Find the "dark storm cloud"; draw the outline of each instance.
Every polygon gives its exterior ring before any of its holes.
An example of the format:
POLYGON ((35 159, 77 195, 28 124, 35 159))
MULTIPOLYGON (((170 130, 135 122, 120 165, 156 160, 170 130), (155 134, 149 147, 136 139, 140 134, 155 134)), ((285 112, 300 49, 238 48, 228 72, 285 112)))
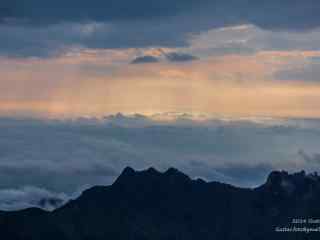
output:
POLYGON ((53 1, 47 0, 32 0, 26 1, 10 0, 3 0, 0 12, 2 20, 10 18, 25 21, 29 21, 36 24, 53 23, 68 21, 99 21, 97 22, 136 20, 146 20, 154 18, 173 16, 180 14, 187 13, 191 14, 199 10, 205 14, 211 13, 209 16, 217 23, 230 22, 228 23, 250 22, 263 27, 272 28, 283 28, 304 29, 319 26, 319 13, 320 3, 316 0, 308 0, 304 1, 298 0, 263 1, 247 0, 216 0, 212 1, 206 0, 165 0, 161 1, 155 0, 111 0, 107 1, 99 0, 88 1, 84 0, 70 0, 66 1, 60 0, 53 1))
POLYGON ((142 56, 138 57, 131 61, 131 64, 137 64, 150 63, 154 63, 159 62, 159 59, 157 57, 146 55, 147 56, 142 56))
POLYGON ((108 24, 87 22, 82 24, 78 23, 64 23, 42 27, 15 25, 0 25, 0 55, 19 57, 48 57, 57 55, 73 47, 79 47, 95 49, 114 49, 137 48, 161 46, 170 47, 180 47, 189 45, 185 36, 186 33, 197 29, 197 27, 190 25, 189 28, 179 28, 180 20, 173 23, 169 21, 152 20, 143 22, 124 22, 108 24), (175 35, 168 33, 175 32, 175 35))
POLYGON ((100 48, 105 49, 109 48, 170 47, 180 47, 187 46, 189 34, 196 34, 214 28, 249 23, 268 29, 305 31, 319 26, 320 22, 319 18, 320 2, 315 0, 299 1, 286 0, 276 1, 232 0, 216 0, 212 1, 206 0, 166 0, 162 1, 154 0, 112 0, 108 1, 98 0, 93 1, 77 0, 62 1, 36 0, 25 1, 11 0, 5 0, 1 3, 0 14, 0 54, 10 56, 51 56, 73 46, 81 46, 87 48, 100 48), (97 23, 101 26, 91 28, 93 23, 97 23))
POLYGON ((200 5, 206 4, 209 0, 202 0, 198 1, 190 0, 177 0, 173 1, 167 0, 160 1, 156 0, 137 0, 133 1, 127 0, 94 0, 90 1, 84 0, 70 0, 66 1, 60 0, 53 1, 47 0, 30 0, 26 1, 12 0, 5 0, 0 11, 2 20, 9 18, 29 22, 33 24, 50 24, 68 21, 80 22, 83 21, 96 21, 100 22, 111 21, 136 20, 170 16, 174 15, 183 11, 194 8, 200 5))

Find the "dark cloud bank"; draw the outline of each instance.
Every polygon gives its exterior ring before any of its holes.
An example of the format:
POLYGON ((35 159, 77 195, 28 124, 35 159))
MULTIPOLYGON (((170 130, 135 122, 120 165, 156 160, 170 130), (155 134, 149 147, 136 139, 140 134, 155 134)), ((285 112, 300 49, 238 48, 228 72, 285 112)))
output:
POLYGON ((23 1, 13 0, 3 0, 0 6, 0 51, 2 55, 23 57, 28 56, 36 56, 45 57, 54 55, 72 46, 81 46, 87 48, 111 48, 168 47, 183 47, 188 45, 188 39, 191 34, 197 34, 213 28, 250 23, 265 29, 292 31, 305 31, 318 27, 320 23, 319 11, 320 7, 320 2, 315 0, 297 1, 293 0, 269 1, 243 0, 166 0, 162 1, 152 0, 113 0, 107 1, 97 0, 93 1, 77 0, 62 1, 36 0, 23 1))
POLYGON ((1 4, 0 12, 2 21, 10 19, 28 22, 32 24, 51 24, 72 21, 76 22, 87 21, 95 21, 99 22, 147 20, 157 18, 174 16, 178 15, 200 13, 207 14, 216 25, 233 24, 244 22, 250 22, 259 26, 269 28, 281 28, 304 29, 315 27, 319 25, 320 21, 318 13, 320 9, 320 3, 316 0, 308 0, 304 1, 298 0, 263 1, 249 0, 165 0, 161 1, 155 0, 111 0, 107 1, 99 0, 88 1, 84 0, 70 0, 66 1, 60 0, 53 1, 47 0, 32 0, 26 1, 10 0, 4 0, 1 4))
POLYGON ((90 186, 111 184, 125 166, 131 166, 137 169, 141 169, 153 166, 160 170, 164 170, 169 167, 175 167, 194 177, 227 182, 240 186, 254 186, 262 183, 269 172, 274 169, 283 169, 291 171, 304 169, 308 171, 316 171, 319 167, 318 153, 320 137, 319 127, 320 121, 316 120, 307 120, 303 123, 303 127, 295 125, 277 124, 268 125, 244 121, 225 122, 217 120, 212 120, 200 123, 183 118, 170 123, 157 122, 140 115, 129 117, 121 115, 116 115, 100 121, 93 119, 81 119, 74 121, 60 121, 1 119, 0 124, 1 137, 0 142, 0 209, 15 209, 30 206, 40 206, 50 209, 52 205, 62 202, 90 186))

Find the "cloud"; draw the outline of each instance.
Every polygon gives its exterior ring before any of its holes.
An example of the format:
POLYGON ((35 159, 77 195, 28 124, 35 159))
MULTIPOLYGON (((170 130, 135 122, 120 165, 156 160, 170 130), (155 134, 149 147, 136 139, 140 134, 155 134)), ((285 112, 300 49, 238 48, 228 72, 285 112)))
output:
POLYGON ((132 61, 130 62, 133 64, 152 63, 156 63, 161 61, 162 60, 166 60, 170 62, 188 62, 196 60, 198 60, 198 58, 190 54, 178 52, 171 52, 167 53, 167 52, 161 49, 158 49, 158 55, 152 56, 154 55, 145 55, 137 57, 132 61))
POLYGON ((295 81, 316 82, 320 82, 320 62, 318 58, 316 57, 312 57, 314 58, 309 58, 305 61, 295 64, 287 66, 287 67, 276 72, 274 76, 275 79, 284 80, 295 81))
POLYGON ((33 187, 24 187, 16 189, 0 189, 0 210, 10 211, 27 208, 34 207, 38 207, 42 208, 46 210, 52 210, 63 205, 70 197, 63 193, 55 193, 44 189, 33 187))
MULTIPOLYGON (((60 0, 54 2, 46 0, 30 0, 27 4, 14 1, 5 0, 0 11, 0 54, 15 57, 43 57, 54 56, 75 46, 80 46, 84 48, 101 49, 159 47, 185 47, 190 45, 190 39, 194 36, 209 30, 241 25, 250 24, 274 33, 273 37, 267 36, 268 41, 281 48, 288 48, 288 46, 300 44, 300 38, 294 38, 289 36, 293 32, 298 32, 306 34, 306 30, 316 29, 319 25, 319 18, 317 12, 320 8, 320 4, 314 0, 300 1, 293 6, 291 2, 286 0, 280 4, 276 1, 269 1, 259 5, 253 1, 227 1, 217 0, 213 1, 205 0, 198 1, 194 0, 156 1, 139 0, 134 2, 129 0, 113 1, 80 1, 72 0, 67 2, 60 0), (289 43, 284 39, 278 39, 277 34, 279 30, 288 33, 289 43)), ((304 46, 318 46, 313 43, 304 46)), ((262 42, 266 36, 261 35, 262 42)))
POLYGON ((318 12, 320 5, 317 1, 311 0, 303 1, 298 1, 293 5, 290 0, 276 1, 269 1, 262 4, 254 1, 250 1, 242 0, 238 1, 226 0, 228 1, 218 0, 211 1, 205 0, 180 0, 168 1, 170 0, 158 1, 138 0, 133 2, 128 0, 113 1, 105 1, 97 0, 88 2, 84 0, 70 0, 67 2, 59 0, 53 2, 48 0, 31 0, 24 4, 16 1, 5 0, 0 11, 0 17, 3 21, 13 19, 17 21, 26 21, 35 24, 43 24, 67 22, 98 21, 96 22, 153 20, 155 18, 165 18, 174 16, 187 14, 189 15, 202 13, 202 20, 210 16, 214 24, 218 25, 229 24, 236 24, 244 22, 250 22, 257 25, 268 28, 283 28, 304 29, 319 26, 318 12))
MULTIPOLYGON (((213 113, 232 116, 246 116, 249 110, 251 115, 310 117, 316 117, 320 116, 320 111, 315 111, 319 99, 320 85, 294 83, 274 80, 273 73, 295 62, 300 62, 308 56, 316 56, 320 53, 316 51, 284 51, 262 52, 252 55, 231 55, 207 58, 200 56, 201 60, 190 62, 186 64, 174 64, 166 60, 153 49, 141 50, 132 49, 124 51, 118 50, 88 50, 76 51, 57 58, 45 59, 14 59, 0 58, 0 70, 1 74, 0 89, 0 114, 34 114, 58 117, 101 116, 118 112, 131 112, 147 113, 151 111, 161 112, 172 111, 213 113), (143 55, 156 56, 162 60, 156 64, 149 64, 147 68, 142 64, 128 64, 130 60, 143 55), (119 101, 119 92, 126 92, 119 101)), ((175 49, 165 49, 166 52, 190 53, 186 50, 175 49)))
POLYGON ((304 160, 309 164, 312 164, 317 166, 317 168, 320 163, 320 153, 315 153, 311 154, 307 153, 303 150, 299 150, 298 153, 303 159, 304 160))
POLYGON ((159 59, 156 57, 147 55, 145 56, 138 57, 131 61, 131 64, 137 64, 150 63, 154 63, 159 62, 159 59))
POLYGON ((261 184, 266 178, 269 173, 274 170, 275 167, 268 163, 249 164, 245 163, 232 163, 214 167, 209 164, 202 162, 195 161, 191 163, 192 171, 199 172, 199 176, 206 179, 219 179, 220 181, 232 183, 237 185, 246 186, 256 186, 261 184))
MULTIPOLYGON (((5 0, 2 9, 0 17, 3 19, 11 19, 27 21, 37 24, 52 24, 69 21, 107 21, 116 21, 150 19, 157 17, 165 17, 175 15, 180 12, 190 9, 198 4, 193 0, 184 1, 180 0, 170 1, 169 0, 159 1, 138 0, 133 2, 128 0, 108 1, 95 0, 90 2, 83 0, 70 0, 67 2, 60 0, 53 2, 47 0, 43 1, 39 0, 31 0, 26 4, 15 1, 17 0, 11 1, 5 0)), ((204 5, 207 1, 200 1, 200 5, 204 5)))
MULTIPOLYGON (((253 55, 265 51, 289 52, 318 51, 319 47, 320 32, 318 28, 308 31, 272 31, 260 28, 251 24, 242 24, 244 25, 231 26, 219 28, 213 28, 208 31, 204 31, 198 35, 194 35, 191 39, 191 48, 194 54, 202 58, 208 56, 217 56, 234 54, 237 55, 253 55)), ((303 54, 301 54, 300 58, 303 58, 303 54)))
MULTIPOLYGON (((142 169, 153 166, 163 171, 169 167, 175 167, 187 173, 192 177, 200 177, 210 180, 222 181, 240 186, 255 186, 264 182, 266 174, 273 169, 283 169, 291 171, 304 169, 308 171, 314 171, 318 166, 302 159, 298 151, 303 148, 305 152, 316 152, 319 148, 319 120, 296 120, 292 119, 280 121, 225 120, 211 119, 194 120, 192 115, 175 115, 177 120, 153 120, 153 118, 140 115, 127 116, 120 114, 100 119, 56 120, 40 120, 5 118, 0 118, 0 129, 1 133, 0 146, 0 208, 20 208, 42 204, 47 207, 60 202, 53 199, 67 199, 76 195, 82 190, 93 185, 107 185, 112 183, 125 166, 131 166, 137 169, 142 169)), ((157 115, 155 119, 163 119, 157 115)))
POLYGON ((163 47, 183 47, 188 45, 188 39, 185 35, 187 29, 183 29, 177 30, 179 23, 171 24, 165 20, 154 19, 146 22, 130 22, 108 23, 87 22, 79 23, 62 23, 54 25, 44 26, 27 26, 19 24, 0 25, 0 53, 2 56, 15 57, 52 57, 66 53, 74 48, 93 49, 126 49, 130 48, 163 47), (169 35, 169 31, 176 31, 177 35, 169 35), (138 34, 139 38, 136 37, 138 34))
POLYGON ((166 53, 165 55, 167 59, 171 62, 187 62, 191 61, 198 60, 198 58, 192 55, 184 53, 172 52, 170 53, 166 53))

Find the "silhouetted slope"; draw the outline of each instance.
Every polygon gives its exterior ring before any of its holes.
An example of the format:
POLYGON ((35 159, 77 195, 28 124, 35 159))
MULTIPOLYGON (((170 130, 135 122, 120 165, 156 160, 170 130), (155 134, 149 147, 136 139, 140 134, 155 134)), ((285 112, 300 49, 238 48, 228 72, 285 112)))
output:
POLYGON ((307 175, 303 172, 290 175, 285 172, 271 172, 266 183, 255 189, 243 189, 216 182, 208 183, 202 180, 192 180, 186 175, 173 168, 161 173, 152 168, 139 172, 127 167, 113 184, 105 187, 99 186, 84 191, 78 199, 69 202, 62 207, 52 212, 48 212, 38 209, 29 209, 21 211, 0 213, 0 227, 1 239, 12 240, 44 240, 100 240, 104 239, 133 240, 186 240, 190 239, 209 240, 215 239, 222 240, 230 240, 239 239, 243 240, 286 239, 319 239, 320 233, 283 233, 275 232, 275 227, 282 227, 289 226, 293 217, 313 218, 320 217, 320 181, 317 175, 307 175))

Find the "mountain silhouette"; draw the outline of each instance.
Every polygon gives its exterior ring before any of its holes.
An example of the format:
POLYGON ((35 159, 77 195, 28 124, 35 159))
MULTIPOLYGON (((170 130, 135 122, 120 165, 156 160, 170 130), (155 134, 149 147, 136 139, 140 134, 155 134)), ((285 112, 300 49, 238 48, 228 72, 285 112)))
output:
POLYGON ((240 188, 217 182, 209 182, 199 179, 194 180, 176 169, 171 168, 162 173, 153 168, 142 171, 137 171, 127 166, 113 184, 109 186, 95 186, 83 192, 79 198, 70 201, 61 207, 51 212, 35 208, 9 212, 0 211, 0 238, 7 240, 117 240, 238 240, 263 240, 320 239, 320 232, 316 232, 320 225, 317 221, 320 217, 320 179, 317 174, 308 174, 301 172, 292 174, 282 171, 275 171, 270 174, 266 182, 262 185, 253 189, 240 188), (295 226, 295 232, 290 232, 295 226))

